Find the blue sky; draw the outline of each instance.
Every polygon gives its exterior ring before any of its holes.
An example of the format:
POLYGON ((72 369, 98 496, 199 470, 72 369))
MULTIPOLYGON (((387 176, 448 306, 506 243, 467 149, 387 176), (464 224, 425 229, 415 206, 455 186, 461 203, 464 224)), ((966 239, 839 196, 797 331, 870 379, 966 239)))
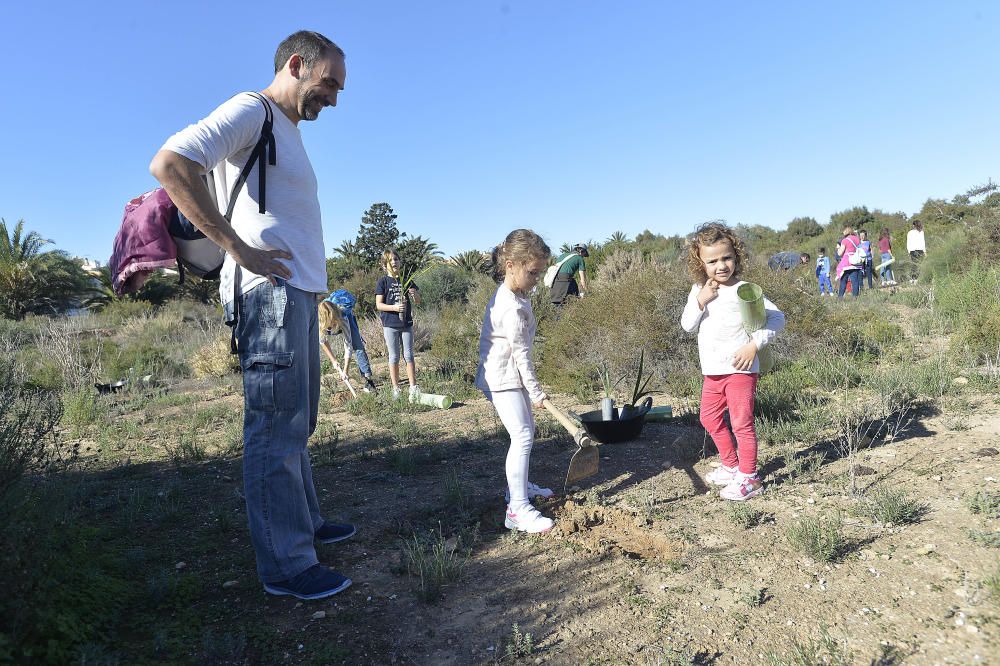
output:
POLYGON ((146 167, 168 135, 205 115, 233 93, 268 85, 274 51, 281 38, 302 27, 323 32, 347 51, 348 79, 337 106, 301 128, 319 180, 327 252, 355 235, 363 213, 373 202, 387 201, 396 209, 401 230, 431 238, 447 254, 495 245, 512 227, 533 227, 553 244, 605 238, 615 231, 685 233, 709 218, 782 228, 795 216, 813 216, 824 224, 832 213, 855 205, 913 214, 928 197, 947 197, 1000 176, 1000 139, 997 132, 1000 6, 986 2, 582 2, 533 0, 285 3, 125 2, 40 2, 8 4, 0 30, 4 70, 0 125, 4 130, 0 188, 0 214, 9 224, 19 219, 70 253, 106 261, 126 200, 155 185, 146 167))

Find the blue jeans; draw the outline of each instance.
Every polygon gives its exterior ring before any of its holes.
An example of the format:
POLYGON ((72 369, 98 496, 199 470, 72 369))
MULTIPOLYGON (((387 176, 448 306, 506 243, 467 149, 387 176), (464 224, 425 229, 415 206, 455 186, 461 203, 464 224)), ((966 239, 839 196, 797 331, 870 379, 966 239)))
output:
POLYGON ((344 312, 343 317, 349 324, 352 339, 354 347, 354 352, 359 371, 363 377, 371 377, 372 371, 369 359, 366 350, 364 341, 360 333, 358 322, 353 312, 344 312))
MULTIPOLYGON (((241 312, 236 332, 245 393, 243 474, 249 528, 259 576, 265 583, 288 580, 318 563, 314 542, 315 531, 323 524, 310 466, 307 441, 316 426, 320 391, 319 333, 315 294, 297 289, 279 280, 277 287, 265 282, 241 296, 241 312)), ((226 305, 227 316, 232 308, 232 303, 226 305)))
MULTIPOLYGON (((883 282, 890 281, 894 281, 894 276, 891 265, 885 267, 880 270, 879 275, 883 282)), ((889 253, 881 253, 881 259, 882 263, 889 261, 893 256, 889 253)))
POLYGON ((873 264, 870 258, 865 261, 861 268, 862 274, 860 281, 862 285, 867 278, 868 289, 873 289, 873 264))
POLYGON ((852 294, 855 298, 859 295, 861 284, 861 277, 862 269, 858 268, 849 270, 845 270, 840 279, 838 297, 843 299, 848 281, 850 281, 852 286, 852 294))
POLYGON ((822 295, 827 292, 832 295, 834 292, 832 284, 829 273, 822 273, 818 275, 820 295, 822 295))

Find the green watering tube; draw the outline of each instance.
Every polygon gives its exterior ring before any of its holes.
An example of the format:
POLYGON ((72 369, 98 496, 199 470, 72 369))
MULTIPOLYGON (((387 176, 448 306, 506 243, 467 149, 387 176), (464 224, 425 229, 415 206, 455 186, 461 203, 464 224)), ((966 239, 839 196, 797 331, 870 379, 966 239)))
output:
MULTIPOLYGON (((744 328, 748 335, 764 327, 766 323, 766 315, 763 292, 760 286, 754 283, 747 282, 737 288, 741 318, 744 328)), ((769 345, 765 345, 757 354, 759 361, 759 370, 762 374, 773 367, 773 359, 769 345)))

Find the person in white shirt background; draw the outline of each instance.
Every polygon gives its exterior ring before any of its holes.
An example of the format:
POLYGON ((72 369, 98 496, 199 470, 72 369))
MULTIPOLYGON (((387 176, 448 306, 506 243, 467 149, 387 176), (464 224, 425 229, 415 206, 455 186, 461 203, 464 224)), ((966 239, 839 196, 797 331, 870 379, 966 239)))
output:
POLYGON ((765 297, 765 326, 749 335, 744 328, 737 290, 744 282, 738 279, 748 259, 744 243, 728 226, 716 221, 699 226, 689 243, 687 262, 690 275, 695 280, 681 318, 681 326, 688 333, 697 332, 700 363, 704 377, 700 419, 719 451, 722 465, 705 477, 710 483, 724 486, 719 494, 726 500, 742 501, 760 495, 765 489, 757 471, 757 440, 753 417, 755 394, 760 365, 758 353, 784 326, 784 314, 765 297), (722 417, 727 410, 732 434, 722 417))
POLYGON ((920 264, 923 260, 926 254, 926 249, 923 223, 917 219, 912 219, 912 228, 908 231, 906 239, 907 250, 913 264, 912 276, 910 280, 911 284, 915 284, 919 275, 920 264))

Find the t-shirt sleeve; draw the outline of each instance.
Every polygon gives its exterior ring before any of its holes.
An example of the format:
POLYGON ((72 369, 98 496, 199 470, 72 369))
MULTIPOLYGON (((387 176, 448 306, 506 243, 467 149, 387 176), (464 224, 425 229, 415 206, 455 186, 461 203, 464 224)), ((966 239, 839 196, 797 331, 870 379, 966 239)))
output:
POLYGON ((206 118, 176 133, 167 140, 162 149, 176 153, 201 165, 207 173, 223 161, 243 151, 248 151, 257 143, 266 114, 262 101, 247 93, 235 96, 217 108, 206 118))
POLYGON ((387 282, 385 276, 379 278, 376 284, 375 292, 376 296, 380 295, 385 296, 387 289, 387 282))

